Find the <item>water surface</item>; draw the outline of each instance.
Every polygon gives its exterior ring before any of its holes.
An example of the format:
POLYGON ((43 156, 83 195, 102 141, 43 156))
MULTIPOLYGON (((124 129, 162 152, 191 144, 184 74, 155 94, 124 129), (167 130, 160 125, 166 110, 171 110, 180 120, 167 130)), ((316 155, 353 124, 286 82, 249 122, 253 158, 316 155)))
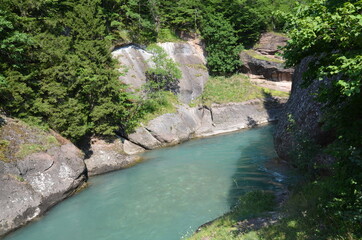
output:
POLYGON ((44 218, 21 229, 8 236, 5 240, 62 240, 66 239, 75 240, 177 240, 186 235, 193 232, 198 226, 219 216, 228 211, 239 195, 247 191, 259 189, 274 190, 280 188, 280 176, 272 174, 263 167, 263 163, 275 156, 271 135, 273 130, 272 126, 260 128, 204 139, 194 140, 174 147, 151 151, 143 155, 148 160, 132 168, 96 177, 90 179, 90 187, 81 193, 59 204, 46 214, 44 218))

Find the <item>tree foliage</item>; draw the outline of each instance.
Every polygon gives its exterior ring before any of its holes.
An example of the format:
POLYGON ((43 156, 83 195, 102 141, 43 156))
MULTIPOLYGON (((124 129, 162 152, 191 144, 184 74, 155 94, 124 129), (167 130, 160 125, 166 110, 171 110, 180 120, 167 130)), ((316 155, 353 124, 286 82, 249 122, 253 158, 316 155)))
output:
MULTIPOLYGON (((24 65, 24 70, 8 67, 4 77, 6 82, 5 87, 1 88, 1 108, 7 113, 16 117, 36 119, 45 122, 50 126, 75 141, 88 133, 109 135, 122 126, 126 126, 126 120, 128 112, 131 107, 130 96, 118 80, 118 74, 115 69, 115 64, 111 57, 109 50, 111 42, 107 38, 107 31, 103 13, 100 7, 100 1, 88 0, 80 1, 66 1, 54 8, 47 5, 55 2, 41 2, 34 6, 29 3, 29 8, 9 2, 9 11, 23 21, 19 27, 23 32, 30 31, 26 34, 33 42, 30 50, 26 52, 18 65, 24 65)), ((2 45, 8 42, 9 36, 1 41, 2 45)), ((5 63, 10 63, 6 58, 5 63)), ((12 48, 7 47, 8 52, 12 48)))
MULTIPOLYGON (((243 45, 252 43, 269 25, 270 20, 268 6, 278 6, 272 9, 288 9, 286 0, 229 0, 225 1, 217 0, 198 1, 184 0, 78 0, 2 0, 0 4, 0 109, 9 115, 48 125, 75 141, 88 134, 111 134, 120 127, 129 130, 137 121, 131 94, 125 91, 125 86, 119 82, 115 64, 110 55, 110 50, 113 46, 131 43, 148 44, 153 43, 159 39, 167 39, 175 33, 190 32, 201 34, 206 43, 208 67, 212 75, 226 75, 237 71, 239 64, 238 53, 243 45)), ((156 80, 163 90, 177 91, 178 70, 160 51, 154 60, 164 59, 147 72, 148 79, 156 80)))
POLYGON ((205 39, 207 55, 207 65, 209 70, 212 75, 224 75, 232 73, 236 71, 240 67, 241 63, 239 59, 239 54, 242 49, 242 46, 238 44, 237 38, 235 35, 235 31, 230 23, 224 19, 222 15, 217 13, 209 13, 204 19, 202 23, 202 34, 205 39))
POLYGON ((179 85, 178 87, 179 80, 182 76, 182 73, 175 62, 171 59, 163 48, 155 44, 152 44, 147 48, 153 55, 150 60, 154 67, 147 69, 146 74, 146 83, 147 81, 146 88, 147 92, 151 93, 157 91, 169 91, 175 94, 179 93, 179 85))
POLYGON ((350 226, 356 230, 361 230, 362 216, 362 170, 362 107, 362 97, 361 93, 362 81, 362 1, 358 0, 315 0, 312 4, 299 6, 296 16, 289 15, 291 28, 290 35, 291 39, 285 49, 284 57, 286 57, 288 66, 295 66, 305 57, 310 56, 314 58, 304 75, 305 85, 326 78, 330 79, 330 84, 322 85, 316 98, 325 104, 323 120, 326 129, 332 131, 335 135, 334 142, 325 148, 327 152, 335 157, 334 175, 329 180, 328 186, 333 185, 333 189, 328 190, 328 197, 320 198, 318 208, 320 212, 329 211, 329 217, 338 222, 344 222, 343 226, 350 226))

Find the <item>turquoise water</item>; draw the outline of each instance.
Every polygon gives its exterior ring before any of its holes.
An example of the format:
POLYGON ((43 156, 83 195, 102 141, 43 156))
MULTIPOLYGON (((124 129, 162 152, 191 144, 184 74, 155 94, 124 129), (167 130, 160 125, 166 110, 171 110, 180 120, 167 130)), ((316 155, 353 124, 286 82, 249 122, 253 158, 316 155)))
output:
POLYGON ((147 161, 128 169, 96 177, 90 179, 90 187, 79 194, 59 204, 46 214, 42 219, 27 226, 9 235, 5 240, 65 240, 173 240, 177 240, 188 234, 192 233, 198 226, 215 218, 228 211, 235 202, 237 196, 246 191, 258 189, 277 190, 280 186, 280 176, 264 170, 263 163, 269 159, 275 157, 271 135, 273 128, 270 126, 205 139, 193 140, 174 147, 151 151, 143 155, 147 161))

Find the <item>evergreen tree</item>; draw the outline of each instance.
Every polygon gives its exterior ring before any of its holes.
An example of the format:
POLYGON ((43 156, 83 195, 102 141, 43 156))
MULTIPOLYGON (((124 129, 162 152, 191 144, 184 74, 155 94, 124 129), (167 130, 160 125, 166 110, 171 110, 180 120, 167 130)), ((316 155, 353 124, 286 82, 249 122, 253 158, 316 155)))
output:
POLYGON ((241 64, 239 58, 239 54, 242 49, 242 46, 238 44, 238 40, 235 35, 235 31, 230 23, 224 18, 222 14, 218 13, 210 13, 204 17, 202 23, 201 33, 205 40, 206 45, 207 57, 207 65, 209 70, 212 75, 226 75, 235 72, 241 64))

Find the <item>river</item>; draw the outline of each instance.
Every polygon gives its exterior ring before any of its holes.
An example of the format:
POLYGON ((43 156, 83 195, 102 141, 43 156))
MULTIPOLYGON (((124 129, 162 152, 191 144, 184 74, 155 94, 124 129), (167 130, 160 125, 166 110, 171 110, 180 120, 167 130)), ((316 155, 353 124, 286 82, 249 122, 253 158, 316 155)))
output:
POLYGON ((193 140, 173 147, 150 151, 144 154, 145 162, 128 169, 94 177, 89 180, 90 187, 78 194, 62 202, 52 209, 41 219, 7 236, 5 240, 85 240, 177 240, 193 232, 199 226, 227 212, 236 201, 238 196, 247 191, 261 189, 274 191, 280 188, 283 181, 282 176, 265 170, 264 163, 276 156, 273 146, 272 135, 273 125, 209 138, 193 140))

